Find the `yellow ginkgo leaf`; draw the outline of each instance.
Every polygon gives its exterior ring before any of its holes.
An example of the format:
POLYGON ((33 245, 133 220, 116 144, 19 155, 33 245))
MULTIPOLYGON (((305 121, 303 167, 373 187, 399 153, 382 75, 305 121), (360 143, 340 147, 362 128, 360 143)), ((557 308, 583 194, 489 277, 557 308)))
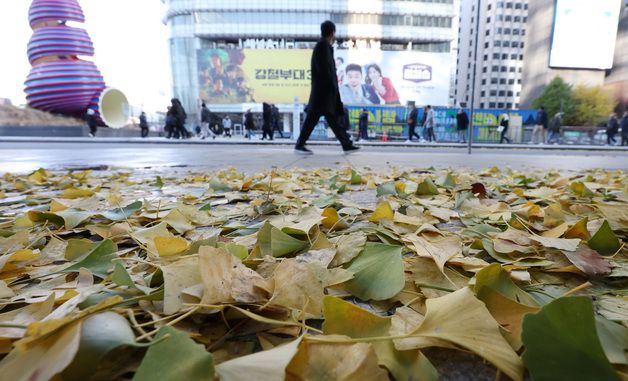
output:
POLYGON ((322 221, 323 226, 330 228, 334 227, 338 222, 340 218, 337 212, 334 208, 328 207, 323 210, 322 215, 324 218, 322 221))
POLYGON ((387 201, 384 201, 379 203, 375 210, 369 219, 370 222, 378 223, 381 220, 393 220, 394 216, 394 213, 390 205, 387 201))
POLYGON ((187 250, 189 246, 188 242, 184 238, 178 237, 156 237, 154 240, 155 247, 160 257, 168 257, 177 255, 182 253, 187 250))

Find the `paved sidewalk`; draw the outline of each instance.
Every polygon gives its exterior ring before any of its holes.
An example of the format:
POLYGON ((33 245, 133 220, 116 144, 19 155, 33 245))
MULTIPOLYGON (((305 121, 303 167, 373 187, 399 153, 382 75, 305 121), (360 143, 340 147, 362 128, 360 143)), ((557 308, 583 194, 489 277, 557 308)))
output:
MULTIPOLYGON (((84 137, 14 137, 0 136, 0 143, 57 143, 122 144, 145 144, 222 145, 247 145, 282 146, 295 144, 293 140, 285 139, 276 139, 272 141, 262 140, 258 138, 249 139, 239 138, 230 138, 204 139, 194 138, 182 140, 168 139, 161 137, 139 138, 112 138, 98 137, 94 138, 84 137)), ((628 146, 573 145, 525 144, 474 143, 472 148, 501 149, 547 150, 552 151, 556 150, 571 151, 575 150, 594 151, 613 151, 628 152, 628 146)), ((459 143, 407 143, 403 141, 390 141, 386 142, 376 141, 359 141, 357 145, 368 147, 427 147, 467 149, 467 145, 459 143)), ((308 141, 309 146, 335 146, 340 145, 336 140, 328 141, 308 141)))
POLYGON ((435 146, 421 147, 368 146, 351 155, 344 155, 340 146, 311 145, 314 155, 304 156, 294 154, 292 147, 287 145, 199 144, 170 144, 162 142, 158 144, 106 143, 95 140, 88 144, 81 142, 72 143, 24 142, 0 143, 0 172, 26 172, 35 170, 41 167, 53 169, 78 168, 105 168, 111 166, 138 169, 148 168, 166 171, 184 167, 205 170, 218 170, 232 166, 242 171, 250 173, 274 167, 283 168, 301 167, 306 168, 350 166, 357 168, 367 167, 384 171, 394 167, 411 170, 433 166, 439 168, 467 168, 471 170, 480 170, 494 166, 505 167, 522 170, 531 169, 554 169, 563 171, 599 168, 628 170, 628 151, 553 151, 533 149, 495 149, 477 148, 470 156, 465 149, 435 146))

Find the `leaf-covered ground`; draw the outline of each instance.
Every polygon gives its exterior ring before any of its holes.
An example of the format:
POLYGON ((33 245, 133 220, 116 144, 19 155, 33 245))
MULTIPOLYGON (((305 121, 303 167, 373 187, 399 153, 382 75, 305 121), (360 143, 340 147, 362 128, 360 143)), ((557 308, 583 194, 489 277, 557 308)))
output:
POLYGON ((481 173, 431 169, 382 173, 349 169, 277 170, 250 176, 231 170, 218 173, 171 172, 158 177, 145 171, 50 172, 43 169, 27 175, 4 175, 0 181, 0 376, 7 380, 283 380, 427 380, 480 377, 477 369, 456 377, 434 364, 433 347, 475 356, 496 369, 498 377, 520 380, 616 380, 628 378, 628 299, 626 291, 628 272, 628 181, 623 172, 522 173, 494 168, 481 173))

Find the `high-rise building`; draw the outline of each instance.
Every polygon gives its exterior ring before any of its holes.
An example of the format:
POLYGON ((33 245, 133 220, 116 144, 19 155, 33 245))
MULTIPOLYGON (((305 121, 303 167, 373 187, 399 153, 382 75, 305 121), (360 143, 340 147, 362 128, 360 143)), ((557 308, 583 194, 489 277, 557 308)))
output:
POLYGON ((499 1, 495 0, 463 0, 461 3, 457 45, 458 45, 456 80, 454 95, 456 107, 462 104, 471 105, 471 89, 475 87, 474 108, 485 108, 514 109, 519 108, 526 37, 528 12, 528 0, 499 1), (475 46, 477 32, 477 47, 475 46))
POLYGON ((525 52, 526 64, 523 74, 522 107, 531 107, 532 103, 542 92, 544 88, 554 77, 559 76, 571 85, 603 86, 613 92, 619 102, 619 110, 625 109, 628 104, 628 0, 559 0, 555 1, 537 0, 529 0, 529 28, 528 45, 525 52))
POLYGON ((336 52, 339 83, 348 85, 346 78, 356 63, 361 69, 363 99, 375 104, 404 104, 409 101, 446 105, 450 102, 452 48, 457 24, 455 2, 460 0, 222 0, 162 0, 169 6, 165 19, 170 30, 170 46, 173 82, 173 92, 193 114, 201 99, 213 105, 213 110, 227 109, 235 104, 261 103, 292 104, 296 95, 300 103, 304 103, 309 92, 309 68, 311 49, 319 39, 321 21, 330 20, 337 24, 336 52), (370 85, 378 94, 371 94, 370 85), (283 88, 280 96, 275 93, 283 88))

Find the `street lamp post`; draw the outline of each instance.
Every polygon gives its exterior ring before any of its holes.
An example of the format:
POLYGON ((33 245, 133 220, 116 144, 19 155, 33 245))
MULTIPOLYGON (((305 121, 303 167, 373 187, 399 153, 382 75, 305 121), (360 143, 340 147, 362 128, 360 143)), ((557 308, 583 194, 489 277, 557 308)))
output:
POLYGON ((475 28, 474 56, 474 61, 472 78, 471 95, 470 118, 470 122, 468 136, 468 154, 472 154, 472 144, 474 124, 474 108, 475 94, 476 80, 477 66, 478 58, 477 60, 478 45, 479 35, 480 13, 480 8, 483 0, 478 0, 477 5, 475 28))

